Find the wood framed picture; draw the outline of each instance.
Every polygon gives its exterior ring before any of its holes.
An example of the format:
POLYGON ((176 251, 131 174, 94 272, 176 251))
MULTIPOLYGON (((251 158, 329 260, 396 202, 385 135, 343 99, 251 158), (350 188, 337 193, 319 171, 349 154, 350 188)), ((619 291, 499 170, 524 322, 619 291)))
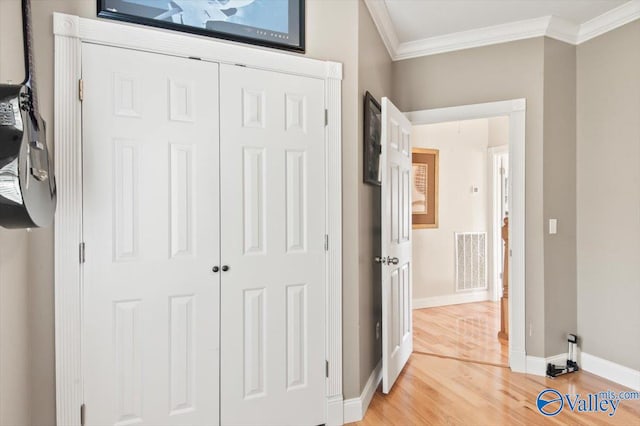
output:
POLYGON ((364 182, 370 184, 380 186, 381 182, 380 155, 381 157, 381 106, 369 92, 366 92, 364 99, 364 127, 363 132, 364 138, 364 155, 363 164, 364 182))
POLYGON ((164 28, 269 47, 305 52, 305 0, 168 0, 164 1, 154 0, 97 0, 97 10, 100 17, 164 28))
POLYGON ((413 182, 412 189, 412 217, 413 229, 432 228, 438 228, 438 198, 439 150, 434 149, 412 148, 412 155, 413 182))

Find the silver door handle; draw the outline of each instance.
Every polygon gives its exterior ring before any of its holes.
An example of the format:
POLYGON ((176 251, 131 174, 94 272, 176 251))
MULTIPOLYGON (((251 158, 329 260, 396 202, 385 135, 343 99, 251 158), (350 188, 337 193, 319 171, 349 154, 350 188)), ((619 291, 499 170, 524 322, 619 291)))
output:
POLYGON ((374 262, 377 263, 386 264, 387 260, 386 258, 378 256, 377 255, 374 259, 374 262))
POLYGON ((387 263, 390 264, 397 265, 399 263, 399 259, 396 257, 393 258, 387 257, 387 263))

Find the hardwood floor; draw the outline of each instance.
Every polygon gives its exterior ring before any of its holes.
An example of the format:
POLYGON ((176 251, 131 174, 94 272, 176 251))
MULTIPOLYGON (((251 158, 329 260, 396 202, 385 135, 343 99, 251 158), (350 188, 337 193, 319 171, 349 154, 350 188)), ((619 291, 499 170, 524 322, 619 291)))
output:
POLYGON ((621 401, 614 416, 610 416, 606 413, 586 413, 572 412, 566 405, 556 417, 545 417, 537 411, 536 397, 544 388, 553 388, 564 394, 579 394, 584 398, 586 394, 610 390, 615 391, 628 390, 621 386, 586 372, 578 372, 554 379, 511 372, 508 368, 442 358, 414 353, 389 394, 384 396, 378 388, 363 421, 352 424, 365 426, 378 425, 572 425, 616 425, 633 426, 640 425, 640 400, 621 401))
POLYGON ((361 426, 386 425, 611 425, 640 426, 640 399, 621 401, 614 416, 603 413, 572 412, 567 404, 557 416, 545 417, 537 409, 536 401, 540 392, 547 388, 557 389, 562 395, 570 394, 571 400, 578 394, 583 398, 592 393, 629 390, 619 385, 583 371, 551 379, 544 377, 514 373, 506 366, 508 361, 508 345, 501 345, 497 338, 499 326, 498 305, 492 301, 439 308, 414 310, 414 352, 390 393, 385 396, 378 387, 363 421, 352 424, 361 426), (426 355, 415 351, 432 352, 438 355, 426 355), (473 359, 473 363, 451 358, 473 359))
POLYGON ((419 352, 504 366, 508 366, 508 343, 500 341, 497 337, 500 326, 499 302, 481 302, 413 310, 414 352, 419 352))

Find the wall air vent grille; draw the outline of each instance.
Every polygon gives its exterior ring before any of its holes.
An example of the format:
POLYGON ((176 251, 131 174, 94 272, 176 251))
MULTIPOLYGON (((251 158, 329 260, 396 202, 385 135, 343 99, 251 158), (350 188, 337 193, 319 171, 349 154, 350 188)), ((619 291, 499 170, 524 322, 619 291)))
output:
POLYGON ((462 233, 455 233, 456 274, 456 291, 465 291, 487 289, 487 259, 486 232, 466 232, 462 233))

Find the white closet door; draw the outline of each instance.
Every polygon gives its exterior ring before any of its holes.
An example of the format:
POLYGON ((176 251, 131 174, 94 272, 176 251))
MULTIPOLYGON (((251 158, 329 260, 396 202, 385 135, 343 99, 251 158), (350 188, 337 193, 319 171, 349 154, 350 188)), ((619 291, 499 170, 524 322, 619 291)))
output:
POLYGON ((219 275, 212 272, 219 259, 219 177, 218 64, 88 44, 83 47, 83 74, 85 99, 83 105, 83 231, 86 244, 86 262, 84 266, 84 358, 86 419, 88 425, 213 425, 219 422, 219 275))
POLYGON ((324 423, 325 369, 325 194, 324 81, 235 66, 221 65, 221 217, 222 264, 230 266, 222 275, 221 292, 221 423, 225 425, 316 425, 324 423))
POLYGON ((382 118, 381 140, 382 146, 381 164, 382 170, 381 205, 382 253, 384 257, 382 267, 382 312, 383 368, 382 389, 384 393, 389 393, 398 376, 404 367, 413 350, 411 297, 412 291, 411 272, 412 250, 411 234, 412 224, 411 202, 412 172, 411 122, 386 98, 382 98, 381 106, 382 118))

